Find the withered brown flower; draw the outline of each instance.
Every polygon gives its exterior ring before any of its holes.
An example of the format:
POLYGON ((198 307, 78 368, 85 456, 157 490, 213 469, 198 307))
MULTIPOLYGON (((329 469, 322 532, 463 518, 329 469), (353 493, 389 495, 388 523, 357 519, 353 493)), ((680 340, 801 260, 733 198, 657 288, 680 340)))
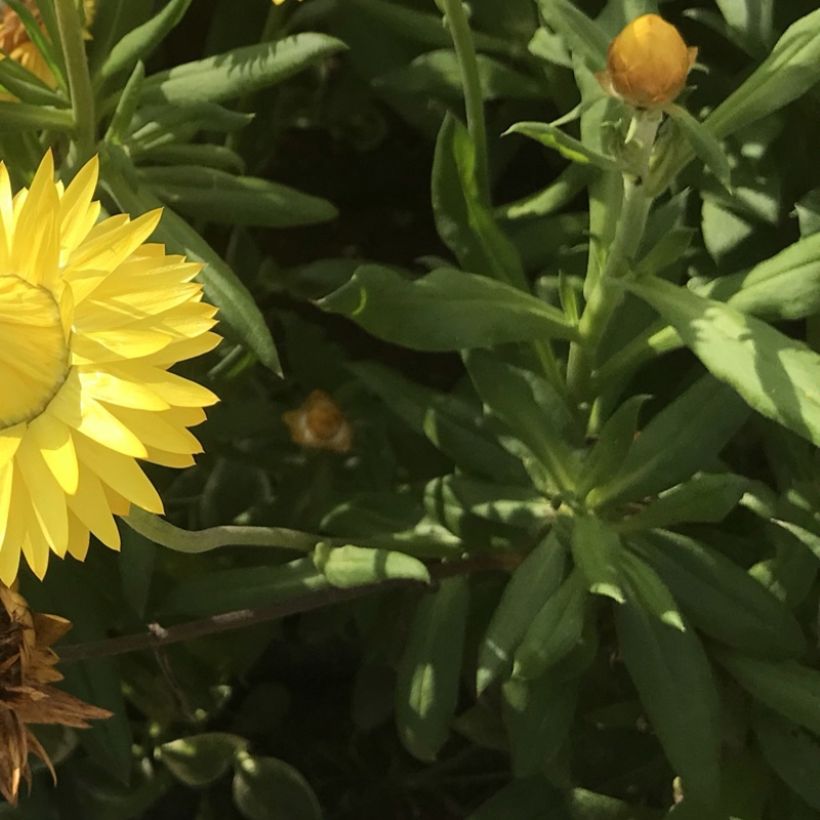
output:
POLYGON ((112 713, 86 703, 52 685, 63 677, 56 667, 59 657, 50 647, 72 627, 70 622, 58 616, 31 612, 24 598, 9 587, 0 584, 0 793, 10 804, 16 804, 21 781, 31 784, 31 774, 27 758, 32 753, 42 760, 54 776, 54 768, 45 750, 28 726, 35 724, 57 724, 77 728, 88 728, 88 720, 107 718, 112 713))
POLYGON ((328 394, 321 390, 313 390, 300 408, 284 413, 282 417, 289 430, 293 441, 307 448, 328 450, 340 453, 348 453, 352 445, 352 429, 342 410, 328 394))

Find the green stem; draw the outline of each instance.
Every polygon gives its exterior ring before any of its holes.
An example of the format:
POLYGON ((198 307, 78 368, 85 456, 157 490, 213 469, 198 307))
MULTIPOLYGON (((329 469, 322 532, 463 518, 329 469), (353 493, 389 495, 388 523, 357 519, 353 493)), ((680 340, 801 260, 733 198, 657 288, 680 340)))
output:
POLYGON ((634 172, 624 173, 622 201, 615 235, 608 251, 605 265, 589 294, 579 325, 581 343, 570 360, 568 371, 568 385, 571 393, 580 401, 590 401, 590 377, 597 358, 598 348, 610 321, 622 297, 621 292, 612 287, 612 282, 628 273, 629 264, 638 248, 644 233, 647 218, 654 198, 646 189, 651 154, 660 120, 660 116, 637 112, 627 142, 635 141, 639 150, 634 172))
POLYGON ((62 49, 65 61, 75 125, 74 158, 77 164, 82 164, 92 156, 95 146, 95 103, 85 48, 82 25, 78 9, 74 0, 55 0, 55 8, 62 49))
POLYGON ((476 178, 478 189, 484 204, 489 206, 490 202, 489 170, 485 114, 477 58, 472 32, 461 0, 439 0, 439 4, 445 15, 458 60, 461 72, 468 129, 474 145, 476 156, 476 178))
POLYGON ((271 527, 235 526, 219 526, 197 531, 190 531, 179 528, 156 516, 134 507, 124 521, 135 531, 155 543, 178 552, 190 554, 198 554, 214 550, 225 546, 252 546, 288 549, 306 553, 310 552, 319 541, 333 540, 295 530, 271 527))

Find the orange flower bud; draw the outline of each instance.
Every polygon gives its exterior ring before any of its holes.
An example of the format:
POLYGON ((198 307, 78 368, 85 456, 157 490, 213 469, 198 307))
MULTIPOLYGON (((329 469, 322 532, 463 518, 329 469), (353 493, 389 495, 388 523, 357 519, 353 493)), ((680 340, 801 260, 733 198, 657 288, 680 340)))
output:
POLYGON ((607 71, 597 77, 606 90, 620 97, 628 103, 639 108, 658 108, 673 101, 684 88, 688 74, 696 58, 697 48, 688 48, 677 29, 656 14, 646 14, 635 19, 625 27, 611 43, 608 50, 607 71))
POLYGON ((293 441, 307 448, 328 450, 341 453, 349 452, 352 444, 352 429, 340 408, 326 392, 314 389, 299 409, 286 412, 282 417, 289 430, 293 441))

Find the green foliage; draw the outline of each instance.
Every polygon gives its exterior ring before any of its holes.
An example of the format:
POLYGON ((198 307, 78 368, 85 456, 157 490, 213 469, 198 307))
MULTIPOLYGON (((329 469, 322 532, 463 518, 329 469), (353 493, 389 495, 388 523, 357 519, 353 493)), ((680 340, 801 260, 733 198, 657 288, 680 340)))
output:
POLYGON ((25 819, 360 820, 400 817, 491 820, 806 820, 820 812, 820 670, 817 649, 820 554, 820 176, 817 165, 820 14, 809 0, 698 0, 684 6, 647 0, 290 0, 278 6, 266 0, 98 0, 82 56, 61 15, 74 0, 8 1, 51 75, 7 57, 0 61, 0 150, 15 187, 29 184, 45 148, 51 147, 64 182, 95 152, 100 158, 99 196, 105 214, 165 211, 152 240, 200 265, 206 299, 218 307, 222 345, 185 371, 221 397, 199 430, 205 451, 188 470, 150 469, 168 520, 132 510, 118 556, 94 543, 85 562, 53 560, 44 581, 23 573, 20 586, 35 611, 63 614, 75 627, 56 647, 65 690, 114 713, 82 731, 34 728, 60 774, 54 789, 43 766, 33 765, 33 794, 0 816, 25 819), (606 94, 600 82, 611 38, 631 19, 660 12, 701 52, 684 94, 651 117, 606 94), (339 414, 309 414, 317 393, 331 398, 339 414), (316 434, 341 418, 343 446, 316 434))

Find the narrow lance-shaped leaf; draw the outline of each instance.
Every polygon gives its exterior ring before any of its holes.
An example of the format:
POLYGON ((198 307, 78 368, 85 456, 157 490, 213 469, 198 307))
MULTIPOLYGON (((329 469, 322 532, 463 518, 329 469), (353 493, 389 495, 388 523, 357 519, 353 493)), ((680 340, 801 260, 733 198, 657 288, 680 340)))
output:
POLYGON ((764 758, 783 780, 813 808, 820 810, 820 783, 816 774, 820 769, 820 742, 809 734, 790 723, 779 719, 768 711, 760 710, 754 721, 754 729, 764 758))
POLYGON ((416 280, 407 279, 390 269, 375 265, 362 265, 355 273, 351 280, 336 291, 317 302, 324 310, 349 316, 370 333, 388 341, 420 351, 453 351, 539 339, 575 337, 576 331, 559 310, 520 290, 492 279, 447 268, 438 269, 416 280))
POLYGON ((399 552, 348 545, 334 548, 322 543, 317 546, 313 560, 332 587, 344 589, 377 583, 390 579, 400 579, 417 581, 422 584, 428 584, 430 580, 429 572, 424 564, 416 558, 399 552))
POLYGON ((678 629, 664 623, 644 608, 636 592, 629 588, 629 601, 615 610, 617 631, 622 655, 655 731, 672 766, 681 777, 687 802, 707 812, 717 804, 720 789, 719 766, 720 739, 718 698, 708 659, 698 638, 691 629, 678 629))
POLYGON ((649 303, 675 327, 687 346, 691 348, 713 375, 732 386, 755 410, 820 445, 820 357, 804 344, 788 337, 761 321, 746 315, 727 305, 700 296, 685 288, 678 287, 663 280, 653 278, 626 284, 629 289, 649 303))
POLYGON ((457 465, 472 473, 505 483, 528 484, 527 474, 520 461, 503 449, 494 436, 481 425, 481 410, 455 396, 444 394, 406 379, 395 371, 371 362, 359 362, 348 367, 368 390, 380 398, 388 409, 412 429, 426 438, 457 465))
POLYGON ((519 122, 508 129, 505 134, 521 134, 557 151, 563 156, 571 161, 585 165, 590 164, 605 170, 619 170, 620 166, 614 159, 590 148, 551 124, 540 122, 519 122))
POLYGON ((466 358, 467 368, 476 390, 484 403, 517 437, 528 448, 549 474, 558 489, 568 491, 574 487, 576 469, 575 456, 567 442, 573 422, 562 399, 548 383, 529 372, 509 365, 482 351, 472 351, 466 358))
POLYGON ((399 666, 396 690, 396 718, 400 739, 409 752, 418 759, 429 762, 436 759, 439 751, 448 738, 450 725, 457 704, 463 647, 469 598, 469 582, 464 576, 444 580, 437 591, 426 594, 419 602, 399 666))
POLYGON ((165 37, 180 21, 190 5, 191 0, 169 0, 156 15, 124 36, 112 49, 99 69, 99 78, 101 82, 109 79, 121 71, 130 70, 139 60, 145 60, 165 37))
POLYGON ((204 101, 219 102, 254 92, 282 81, 312 65, 345 49, 345 45, 337 39, 320 33, 305 32, 280 40, 238 48, 222 54, 177 66, 148 78, 143 89, 143 103, 174 103, 191 104, 204 101))
POLYGON ((748 408, 732 389, 706 374, 656 415, 640 433, 630 449, 621 467, 611 479, 591 492, 587 500, 589 506, 600 507, 628 499, 639 499, 672 486, 688 478, 716 456, 749 415, 748 408))
POLYGON ((586 579, 590 591, 595 594, 609 597, 619 603, 623 603, 625 599, 620 568, 619 553, 624 549, 617 534, 606 522, 592 516, 585 515, 576 517, 573 524, 572 543, 572 553, 576 564, 586 579))
POLYGON ((334 219, 337 215, 337 209, 325 199, 306 194, 287 186, 257 177, 237 176, 217 169, 183 164, 170 167, 141 167, 138 172, 139 178, 165 203, 192 217, 225 224, 280 228, 317 224, 334 219))
POLYGON ((501 674, 511 666, 513 654, 525 633, 530 627, 533 618, 560 584, 565 565, 565 550, 552 530, 527 557, 515 571, 506 586, 479 648, 476 687, 479 695, 501 674))
POLYGON ((618 524, 618 530, 623 533, 671 526, 678 523, 715 523, 721 521, 739 502, 749 484, 748 479, 731 473, 717 474, 699 473, 688 481, 663 492, 645 507, 618 524))
POLYGON ((527 629, 515 654, 514 676, 529 680, 538 678, 570 652, 581 639, 584 625, 587 599, 587 580, 577 568, 563 583, 558 590, 547 596, 546 601, 534 616, 530 618, 522 625, 527 629))
POLYGON ((685 108, 673 103, 666 107, 665 111, 680 128, 684 135, 690 142, 695 152, 723 186, 731 193, 731 171, 728 159, 720 144, 711 131, 691 115, 685 108))
POLYGON ((529 681, 514 679, 505 682, 502 691, 503 698, 502 711, 509 737, 513 772, 516 777, 527 777, 541 772, 545 764, 559 753, 573 722, 578 694, 578 687, 546 675, 537 680, 529 681))
POLYGON ((788 609, 761 584, 719 552, 681 534, 658 531, 653 533, 627 537, 628 546, 657 572, 694 624, 706 634, 733 647, 752 653, 772 657, 798 656, 804 651, 805 643, 800 626, 788 609))
POLYGON ((431 192, 434 218, 439 235, 465 270, 492 277, 524 291, 529 289, 518 251, 497 225, 489 208, 483 201, 478 189, 476 169, 476 151, 469 132, 463 124, 448 113, 443 122, 437 139, 433 162, 431 192))
POLYGON ((759 701, 786 718, 816 734, 820 734, 820 671, 792 661, 775 662, 754 658, 729 650, 717 653, 718 660, 743 687, 759 701))
POLYGON ((584 496, 593 488, 613 475, 623 462, 634 440, 638 425, 638 416, 641 408, 650 397, 646 395, 638 395, 627 399, 609 418, 601 430, 598 440, 586 458, 580 476, 577 490, 580 497, 584 496))

